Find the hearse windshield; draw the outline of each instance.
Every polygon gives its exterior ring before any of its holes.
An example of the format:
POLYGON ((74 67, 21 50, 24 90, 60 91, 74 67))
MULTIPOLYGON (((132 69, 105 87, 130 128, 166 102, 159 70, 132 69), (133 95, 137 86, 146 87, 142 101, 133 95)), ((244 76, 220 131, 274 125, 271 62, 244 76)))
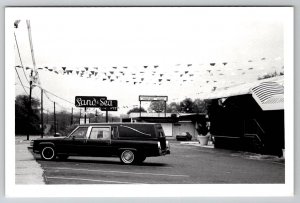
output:
POLYGON ((76 130, 71 133, 69 137, 80 138, 86 138, 86 134, 88 129, 88 127, 78 127, 76 130))

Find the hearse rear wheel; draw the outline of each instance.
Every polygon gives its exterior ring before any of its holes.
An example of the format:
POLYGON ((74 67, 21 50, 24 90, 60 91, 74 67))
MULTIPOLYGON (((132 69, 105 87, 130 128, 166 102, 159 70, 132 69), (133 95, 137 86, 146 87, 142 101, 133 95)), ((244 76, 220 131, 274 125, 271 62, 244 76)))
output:
POLYGON ((53 146, 47 146, 43 147, 43 148, 41 152, 41 158, 44 160, 54 160, 56 156, 56 154, 55 150, 53 146))
POLYGON ((120 159, 123 164, 133 164, 135 161, 135 153, 131 150, 124 150, 120 155, 120 159))

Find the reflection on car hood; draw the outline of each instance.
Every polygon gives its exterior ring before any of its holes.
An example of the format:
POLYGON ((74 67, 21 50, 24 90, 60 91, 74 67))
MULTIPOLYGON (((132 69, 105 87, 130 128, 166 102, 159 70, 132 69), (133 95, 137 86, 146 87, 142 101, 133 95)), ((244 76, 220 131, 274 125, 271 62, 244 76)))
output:
POLYGON ((41 138, 34 140, 37 141, 46 141, 59 140, 67 138, 68 137, 55 137, 51 138, 41 138))

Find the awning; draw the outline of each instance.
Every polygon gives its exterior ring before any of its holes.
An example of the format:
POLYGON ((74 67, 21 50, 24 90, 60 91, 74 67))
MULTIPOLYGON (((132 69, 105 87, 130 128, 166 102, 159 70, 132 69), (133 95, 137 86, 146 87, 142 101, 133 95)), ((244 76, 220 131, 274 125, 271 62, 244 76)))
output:
POLYGON ((253 82, 230 87, 226 89, 216 91, 206 96, 202 99, 218 99, 248 94, 251 94, 260 107, 264 110, 279 110, 284 108, 284 76, 277 76, 279 77, 267 78, 269 79, 260 80, 253 82))

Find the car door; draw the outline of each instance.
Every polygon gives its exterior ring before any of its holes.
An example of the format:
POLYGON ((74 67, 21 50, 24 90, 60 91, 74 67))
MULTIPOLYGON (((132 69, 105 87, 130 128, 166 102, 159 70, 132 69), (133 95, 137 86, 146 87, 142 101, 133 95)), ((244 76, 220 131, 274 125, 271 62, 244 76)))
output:
POLYGON ((110 147, 111 149, 111 127, 109 126, 92 126, 90 130, 89 129, 89 133, 86 145, 87 151, 87 153, 91 156, 110 156, 112 152, 111 153, 110 147))
POLYGON ((87 126, 81 126, 76 129, 66 138, 61 143, 61 150, 64 154, 65 153, 72 155, 85 155, 87 154, 86 149, 87 135, 89 127, 87 126))

